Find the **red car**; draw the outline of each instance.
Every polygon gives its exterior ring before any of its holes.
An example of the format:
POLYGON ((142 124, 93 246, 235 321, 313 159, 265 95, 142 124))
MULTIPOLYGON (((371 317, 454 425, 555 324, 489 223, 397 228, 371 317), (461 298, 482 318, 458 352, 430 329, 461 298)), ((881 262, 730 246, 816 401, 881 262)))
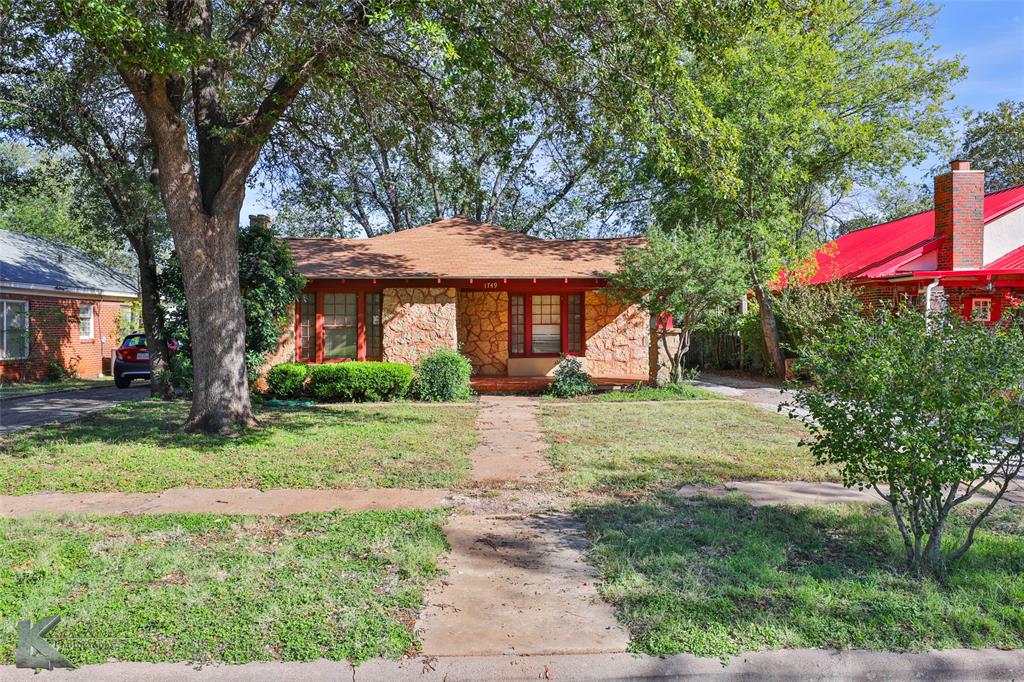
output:
MULTIPOLYGON (((121 388, 128 388, 133 379, 150 379, 150 367, 149 354, 146 343, 146 335, 140 331, 127 335, 121 345, 114 350, 112 362, 112 372, 116 387, 121 388)), ((178 343, 172 340, 168 344, 169 350, 174 351, 178 348, 178 343)))

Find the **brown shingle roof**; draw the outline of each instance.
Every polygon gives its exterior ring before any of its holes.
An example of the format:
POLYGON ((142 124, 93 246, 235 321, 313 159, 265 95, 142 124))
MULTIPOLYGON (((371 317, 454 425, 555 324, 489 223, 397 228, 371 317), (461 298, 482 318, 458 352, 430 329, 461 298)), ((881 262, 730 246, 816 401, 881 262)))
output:
POLYGON ((642 238, 574 240, 547 240, 509 231, 496 225, 455 217, 430 223, 411 229, 367 239, 319 239, 293 238, 288 241, 300 272, 310 279, 326 278, 420 278, 431 277, 464 278, 476 277, 539 278, 596 278, 615 269, 616 259, 625 245, 638 246, 644 242, 642 238))

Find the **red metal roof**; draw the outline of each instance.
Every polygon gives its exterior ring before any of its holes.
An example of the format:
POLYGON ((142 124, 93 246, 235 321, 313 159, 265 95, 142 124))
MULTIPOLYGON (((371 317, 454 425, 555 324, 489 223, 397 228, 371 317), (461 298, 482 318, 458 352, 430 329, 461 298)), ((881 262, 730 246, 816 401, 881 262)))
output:
MULTIPOLYGON (((818 267, 810 283, 822 283, 841 277, 860 278, 883 278, 900 274, 902 266, 938 247, 942 240, 934 237, 935 221, 934 209, 855 231, 842 236, 818 250, 814 255, 818 267)), ((1024 205, 1024 185, 985 196, 984 204, 984 221, 988 222, 1008 212, 1024 205)), ((1024 247, 1008 254, 988 265, 985 270, 1024 267, 1024 247), (1011 258, 1015 253, 1017 261, 1011 258)))
POLYGON ((1011 251, 999 258, 989 264, 986 269, 1019 269, 1024 268, 1024 247, 1019 248, 1011 251))

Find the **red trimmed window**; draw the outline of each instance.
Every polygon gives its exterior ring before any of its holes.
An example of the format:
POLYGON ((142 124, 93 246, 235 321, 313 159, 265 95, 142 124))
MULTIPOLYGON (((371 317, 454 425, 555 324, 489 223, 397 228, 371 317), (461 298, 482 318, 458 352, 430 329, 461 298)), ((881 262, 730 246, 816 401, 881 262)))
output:
POLYGON ((546 294, 528 295, 512 294, 509 303, 509 355, 521 357, 540 356, 557 356, 561 354, 584 354, 583 333, 583 303, 582 294, 546 294))
POLYGON ((382 294, 378 292, 365 293, 366 347, 366 359, 379 361, 383 359, 382 327, 382 294))
POLYGON ((323 360, 356 359, 358 334, 357 327, 357 293, 325 293, 323 308, 323 360))
POLYGON ((382 292, 348 292, 328 291, 302 294, 296 304, 296 361, 313 363, 352 360, 379 360, 383 359, 382 308, 382 292))
POLYGON ((311 363, 316 361, 316 294, 302 294, 297 303, 298 322, 296 336, 296 357, 299 362, 311 363))

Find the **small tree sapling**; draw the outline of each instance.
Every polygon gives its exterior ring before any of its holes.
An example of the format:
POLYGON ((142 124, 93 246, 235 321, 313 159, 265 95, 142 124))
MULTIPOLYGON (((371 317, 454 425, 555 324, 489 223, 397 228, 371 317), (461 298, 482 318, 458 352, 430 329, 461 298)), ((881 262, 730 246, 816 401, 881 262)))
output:
POLYGON ((670 362, 670 382, 680 382, 685 357, 690 345, 691 335, 708 321, 710 313, 721 306, 738 302, 745 289, 743 264, 733 245, 711 229, 697 228, 669 234, 655 227, 648 231, 646 246, 639 248, 626 248, 619 259, 617 272, 608 275, 608 293, 621 303, 639 306, 657 318, 671 313, 674 326, 679 329, 680 341, 675 349, 669 342, 667 325, 658 325, 659 342, 670 362))
POLYGON ((846 487, 873 488, 890 507, 901 535, 909 568, 917 575, 941 575, 970 549, 979 528, 1024 466, 1024 325, 1018 312, 1008 307, 1002 322, 991 326, 950 315, 928 319, 919 311, 903 308, 895 312, 883 309, 868 318, 852 315, 809 340, 797 365, 814 377, 816 386, 798 389, 794 400, 780 408, 806 424, 811 437, 805 442, 819 463, 837 465, 846 487), (980 499, 983 506, 970 516, 964 537, 946 538, 947 521, 956 507, 980 499))

